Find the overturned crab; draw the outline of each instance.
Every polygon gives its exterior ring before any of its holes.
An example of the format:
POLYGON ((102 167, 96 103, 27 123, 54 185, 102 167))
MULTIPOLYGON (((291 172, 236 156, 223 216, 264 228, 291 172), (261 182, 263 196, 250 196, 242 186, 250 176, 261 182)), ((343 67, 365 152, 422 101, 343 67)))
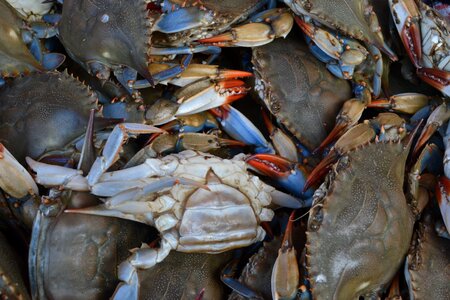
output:
POLYGON ((238 247, 249 245, 264 238, 266 232, 259 226, 259 222, 270 220, 273 216, 273 211, 265 207, 273 202, 296 207, 301 205, 297 200, 274 189, 247 172, 243 154, 229 161, 210 155, 187 151, 157 159, 147 159, 144 164, 138 166, 109 173, 104 173, 118 158, 120 147, 128 133, 137 133, 156 132, 152 126, 125 123, 118 125, 109 138, 105 146, 102 157, 98 157, 86 178, 79 171, 40 163, 28 158, 28 162, 37 174, 36 181, 45 186, 64 186, 72 190, 89 191, 95 195, 107 198, 104 205, 75 211, 83 213, 120 217, 156 226, 162 235, 161 248, 153 249, 145 247, 134 251, 133 255, 119 267, 119 277, 127 283, 116 291, 116 297, 120 298, 126 295, 136 297, 136 269, 151 267, 164 259, 172 249, 184 252, 195 252, 218 253, 238 247))

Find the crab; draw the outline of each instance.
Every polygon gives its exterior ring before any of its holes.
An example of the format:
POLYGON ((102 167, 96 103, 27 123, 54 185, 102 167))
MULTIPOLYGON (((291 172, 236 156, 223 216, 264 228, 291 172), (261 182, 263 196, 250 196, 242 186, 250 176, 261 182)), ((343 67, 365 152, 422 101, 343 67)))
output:
POLYGON ((448 299, 450 292, 450 287, 448 284, 450 277, 448 270, 450 266, 450 255, 448 251, 450 247, 450 240, 438 236, 434 229, 433 219, 434 215, 429 212, 423 216, 421 221, 418 223, 405 264, 404 272, 409 292, 410 299, 421 299, 425 298, 436 299, 448 299))
POLYGON ((18 78, 0 89, 1 102, 0 107, 1 114, 0 119, 0 141, 20 162, 24 162, 25 155, 37 158, 51 150, 59 149, 77 137, 84 133, 89 119, 90 109, 97 109, 97 98, 94 92, 66 72, 49 72, 32 74, 22 78, 18 78))
MULTIPOLYGON (((400 267, 408 250, 413 231, 414 220, 428 199, 421 193, 418 185, 419 173, 427 163, 422 155, 410 169, 406 171, 406 162, 416 130, 404 138, 405 130, 398 125, 384 131, 376 139, 376 134, 369 124, 363 123, 352 128, 339 139, 329 156, 335 158, 330 161, 326 158, 327 163, 320 164, 317 168, 323 170, 326 165, 331 169, 324 182, 315 193, 313 205, 308 223, 306 254, 308 272, 312 286, 313 297, 323 299, 356 299, 360 297, 375 297, 385 289, 400 267), (404 193, 404 179, 408 171, 408 190, 404 193)), ((321 171, 313 171, 310 176, 315 177, 321 171)), ((423 153, 427 154, 428 148, 423 153)))
POLYGON ((34 221, 29 259, 31 293, 34 299, 87 299, 104 299, 111 296, 118 281, 116 275, 117 262, 125 259, 128 255, 128 249, 140 246, 141 241, 152 235, 150 228, 141 224, 118 219, 99 216, 64 214, 63 210, 68 207, 81 207, 97 203, 97 199, 86 193, 52 190, 48 196, 44 196, 38 213, 34 221), (68 268, 72 272, 67 272, 68 268))
POLYGON ((311 151, 318 146, 332 128, 336 116, 342 104, 351 97, 350 85, 344 80, 333 77, 322 65, 315 63, 315 59, 309 52, 303 42, 290 36, 286 39, 274 41, 270 44, 253 49, 253 61, 256 79, 255 89, 266 106, 279 122, 283 125, 307 148, 311 151), (289 88, 285 85, 289 82, 289 88))
POLYGON ((239 155, 230 160, 194 151, 185 151, 158 159, 147 159, 144 164, 110 173, 104 173, 117 161, 121 145, 131 133, 155 132, 153 127, 140 124, 124 123, 116 126, 105 145, 103 155, 97 158, 85 178, 81 171, 39 163, 28 157, 27 162, 37 174, 36 181, 45 186, 59 186, 78 191, 89 191, 96 196, 107 197, 104 205, 80 210, 68 210, 74 212, 120 217, 155 226, 161 234, 161 249, 142 248, 133 250, 133 255, 119 266, 119 278, 126 282, 116 291, 116 297, 136 297, 136 269, 141 268, 149 268, 162 261, 172 249, 183 252, 218 253, 251 244, 264 238, 266 232, 258 225, 262 221, 271 220, 273 211, 265 207, 272 202, 293 207, 301 207, 302 203, 295 198, 283 193, 264 183, 257 177, 248 173, 246 169, 245 155, 239 155), (226 234, 222 231, 227 227, 226 234), (206 200, 212 201, 207 205, 206 200))
POLYGON ((28 30, 29 24, 18 16, 17 12, 4 0, 0 0, 0 59, 0 87, 3 83, 3 77, 15 77, 32 72, 40 72, 57 68, 65 59, 64 55, 56 53, 43 54, 40 47, 39 41, 33 37, 33 30, 28 30))
POLYGON ((393 18, 402 41, 407 53, 415 67, 420 78, 429 84, 442 92, 446 96, 450 96, 450 26, 448 21, 438 13, 420 0, 406 0, 394 1, 390 0, 389 2, 393 18))

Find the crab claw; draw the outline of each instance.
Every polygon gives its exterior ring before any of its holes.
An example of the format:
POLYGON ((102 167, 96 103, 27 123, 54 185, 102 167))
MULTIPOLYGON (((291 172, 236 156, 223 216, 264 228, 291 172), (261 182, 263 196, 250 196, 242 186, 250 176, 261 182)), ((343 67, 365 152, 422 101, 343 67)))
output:
POLYGON ((402 42, 406 49, 408 55, 416 68, 421 68, 422 48, 420 28, 420 13, 416 5, 413 0, 405 0, 399 1, 389 0, 391 12, 394 17, 395 24, 402 40, 402 42))
POLYGON ((188 115, 204 111, 221 106, 222 105, 231 103, 243 97, 247 94, 248 89, 244 86, 244 82, 240 80, 231 80, 221 81, 217 83, 212 82, 208 79, 204 79, 193 83, 185 87, 178 93, 175 94, 181 103, 176 112, 175 117, 188 115))
POLYGON ((295 20, 297 24, 307 36, 313 40, 318 47, 330 57, 337 60, 340 60, 341 55, 344 50, 343 44, 334 36, 327 31, 315 26, 311 23, 305 21, 299 17, 295 16, 295 20))
POLYGON ((450 180, 444 176, 440 178, 436 187, 436 195, 437 199, 443 219, 448 232, 450 233, 450 180))
MULTIPOLYGON (((253 73, 237 70, 222 69, 217 65, 194 64, 190 64, 183 72, 176 77, 170 79, 159 83, 165 84, 169 83, 178 86, 182 87, 194 82, 200 79, 207 77, 213 80, 225 80, 237 78, 252 77, 253 73)), ((163 72, 172 66, 168 64, 157 63, 153 63, 149 65, 150 74, 154 74, 163 72)), ((141 87, 148 87, 145 85, 141 87)), ((135 86, 135 88, 141 88, 135 86)))
POLYGON ((308 172, 302 165, 289 161, 286 159, 276 155, 268 154, 255 154, 246 159, 246 163, 254 170, 259 173, 267 176, 273 180, 277 185, 299 198, 306 199, 312 196, 313 192, 312 190, 302 191, 308 172))
POLYGON ((405 93, 401 94, 395 95, 387 99, 378 99, 373 101, 366 106, 369 108, 378 108, 392 110, 398 112, 409 114, 414 114, 421 109, 427 105, 429 101, 429 97, 425 95, 417 93, 405 93))
POLYGON ((91 187, 97 182, 102 174, 119 159, 119 153, 121 150, 122 144, 128 139, 129 135, 156 133, 160 133, 165 131, 156 127, 148 125, 131 123, 121 123, 123 124, 116 125, 108 138, 103 150, 102 156, 97 158, 92 166, 90 171, 87 177, 88 183, 91 187))
POLYGON ((249 23, 233 28, 228 32, 212 37, 198 40, 198 42, 211 44, 222 47, 233 47, 237 46, 248 47, 254 47, 263 45, 272 42, 275 38, 288 36, 287 35, 293 27, 293 19, 291 14, 285 10, 273 9, 272 10, 265 12, 266 16, 263 20, 264 21, 249 23))
POLYGON ((297 293, 300 275, 297 258, 296 257, 296 251, 293 245, 292 238, 292 228, 294 220, 295 211, 293 211, 290 216, 280 248, 278 252, 278 256, 274 264, 272 271, 271 282, 272 298, 276 300, 283 299, 294 299, 297 293))
POLYGON ((264 122, 268 130, 273 144, 277 152, 280 156, 285 158, 291 161, 295 162, 299 161, 299 155, 298 150, 295 144, 291 138, 280 129, 273 125, 266 112, 263 111, 262 114, 264 122))
POLYGON ((36 184, 31 176, 26 170, 14 157, 4 146, 4 145, 0 143, 0 186, 4 191, 10 195, 15 198, 22 198, 29 194, 38 195, 39 193, 38 188, 36 184))
POLYGON ((244 115, 236 109, 229 105, 225 105, 209 111, 219 120, 224 131, 233 138, 242 142, 247 145, 251 145, 255 147, 255 153, 274 153, 274 150, 270 144, 265 138, 258 128, 244 115))
POLYGON ((370 125, 365 123, 361 123, 352 128, 339 138, 335 145, 328 154, 315 168, 310 174, 306 181, 303 189, 304 191, 320 182, 330 169, 331 165, 335 163, 341 156, 349 151, 367 143, 374 139, 376 134, 374 130, 370 125))
POLYGON ((344 134, 347 129, 355 125, 359 120, 366 106, 363 102, 357 99, 350 99, 345 102, 341 110, 336 118, 336 123, 333 129, 327 137, 313 153, 320 153, 329 145, 344 134))
POLYGON ((182 149, 190 149, 203 152, 207 152, 214 149, 219 149, 223 147, 244 147, 247 145, 240 141, 229 139, 220 138, 213 134, 195 133, 184 133, 179 135, 179 139, 178 144, 180 144, 182 149))
POLYGON ((430 68, 422 68, 417 71, 419 77, 424 81, 435 88, 440 91, 446 96, 450 96, 450 72, 448 71, 430 68))
POLYGON ((423 147, 434 133, 435 133, 437 129, 450 119, 450 110, 447 104, 443 103, 434 110, 429 117, 426 124, 424 129, 421 134, 413 151, 412 157, 417 157, 417 156, 423 147))

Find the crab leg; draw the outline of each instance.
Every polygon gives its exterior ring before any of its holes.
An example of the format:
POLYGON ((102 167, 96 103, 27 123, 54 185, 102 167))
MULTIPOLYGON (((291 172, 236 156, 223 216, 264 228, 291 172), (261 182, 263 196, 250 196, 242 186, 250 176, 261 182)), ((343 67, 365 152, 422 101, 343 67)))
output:
MULTIPOLYGON (((169 83, 178 86, 183 87, 196 81, 206 77, 210 79, 217 80, 231 79, 247 77, 253 76, 253 73, 243 71, 235 70, 222 69, 216 65, 194 64, 189 64, 178 76, 171 78, 167 80, 162 80, 158 83, 163 84, 167 84, 169 83)), ((170 68, 171 68, 171 64, 152 63, 149 66, 150 73, 153 74, 159 73, 170 68)), ((134 84, 134 88, 138 89, 148 87, 151 85, 145 80, 139 80, 134 84)))
POLYGON ((363 102, 357 99, 350 99, 345 102, 341 110, 336 118, 336 123, 333 129, 327 137, 313 153, 317 153, 322 152, 325 148, 336 140, 340 137, 350 128, 356 124, 359 120, 366 106, 363 102))
POLYGON ((245 96, 248 90, 244 86, 244 82, 240 80, 233 80, 221 81, 215 84, 208 79, 195 82, 191 85, 187 86, 176 95, 181 103, 175 114, 175 117, 188 115, 204 111, 226 104, 228 104, 245 96))
POLYGON ((281 246, 278 252, 278 256, 274 264, 272 272, 271 280, 272 298, 277 300, 280 299, 294 299, 297 293, 300 276, 298 264, 296 256, 296 251, 293 245, 292 236, 292 229, 295 212, 293 210, 289 219, 281 246))
POLYGON ((101 156, 96 159, 87 177, 88 183, 91 187, 97 182, 102 174, 115 162, 119 159, 119 153, 121 149, 122 144, 129 138, 128 134, 135 134, 158 133, 165 132, 160 129, 153 126, 141 124, 127 123, 121 123, 123 124, 116 125, 109 137, 106 143, 101 156))
POLYGON ((131 250, 133 254, 125 261, 120 264, 118 270, 118 276, 124 283, 119 285, 114 294, 114 299, 138 299, 137 294, 139 290, 139 283, 137 277, 137 268, 146 269, 150 268, 165 259, 169 254, 172 249, 176 249, 178 244, 176 231, 171 232, 167 232, 162 235, 161 245, 159 249, 152 249, 145 245, 140 248, 131 250), (134 297, 136 298, 130 298, 130 296, 134 297))
POLYGON ((401 0, 399 1, 389 0, 391 12, 394 17, 394 21, 403 43, 411 60, 417 69, 421 67, 422 51, 422 46, 420 28, 419 22, 420 20, 420 13, 416 5, 413 0, 401 0))
POLYGON ((276 184, 285 189, 298 198, 305 199, 312 197, 313 191, 309 190, 306 192, 302 192, 306 179, 309 173, 304 166, 297 163, 286 160, 286 159, 276 155, 266 154, 255 154, 246 159, 246 163, 254 170, 259 173, 267 176, 273 180, 276 184))
POLYGON ((249 20, 253 23, 249 23, 233 28, 228 32, 213 37, 197 40, 201 43, 210 43, 222 47, 234 47, 238 46, 247 47, 254 47, 263 45, 272 42, 275 38, 282 37, 286 37, 292 28, 293 24, 293 18, 291 14, 285 10, 277 9, 272 9, 267 11, 262 12, 249 20))
POLYGON ((425 126, 417 142, 413 151, 413 158, 418 155, 422 148, 436 131, 440 127, 446 122, 450 119, 450 109, 446 103, 443 103, 434 110, 429 117, 425 126))
POLYGON ((32 170, 37 173, 35 180, 35 182, 44 186, 62 186, 70 189, 76 191, 90 191, 86 178, 82 175, 83 171, 60 166, 52 165, 44 163, 38 162, 29 157, 26 157, 26 161, 32 170))
POLYGON ((345 153, 359 146, 367 143, 375 138, 375 131, 371 128, 369 124, 362 123, 355 126, 350 129, 343 135, 342 135, 328 154, 315 168, 309 175, 304 186, 303 191, 308 189, 318 183, 328 172, 331 165, 336 162, 339 157, 341 153, 345 153))
POLYGON ((254 145, 256 153, 275 153, 272 147, 259 130, 249 119, 236 109, 229 105, 225 105, 211 111, 219 120, 222 128, 225 132, 233 138, 237 140, 241 141, 247 145, 254 145))
POLYGON ((388 99, 378 99, 371 102, 367 107, 372 108, 379 108, 391 110, 398 112, 409 114, 414 114, 421 109, 427 105, 429 101, 429 97, 425 95, 417 93, 405 93, 392 96, 388 99))
POLYGON ((26 170, 14 157, 4 146, 4 145, 0 143, 0 187, 7 193, 13 197, 18 198, 22 198, 29 194, 38 195, 39 193, 38 187, 31 176, 26 170))
MULTIPOLYGON (((299 156, 299 152, 295 144, 291 138, 279 128, 274 125, 269 118, 267 114, 263 110, 262 114, 264 122, 268 130, 273 144, 275 148, 277 153, 282 157, 286 158, 286 159, 294 162, 298 162, 300 158, 299 156)), ((261 153, 260 151, 256 153, 261 153)))

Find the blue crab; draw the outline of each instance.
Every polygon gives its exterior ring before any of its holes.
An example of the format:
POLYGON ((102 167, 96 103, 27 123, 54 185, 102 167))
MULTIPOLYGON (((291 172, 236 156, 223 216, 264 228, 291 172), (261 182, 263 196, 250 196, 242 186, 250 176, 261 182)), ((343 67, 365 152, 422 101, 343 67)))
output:
POLYGON ((117 126, 108 139, 103 152, 103 156, 97 158, 86 177, 82 176, 82 171, 39 163, 29 158, 26 160, 37 173, 36 181, 45 186, 62 186, 72 190, 89 191, 95 195, 108 197, 104 205, 72 212, 116 216, 156 226, 162 235, 161 248, 157 249, 143 248, 137 251, 119 267, 119 277, 126 282, 116 291, 116 297, 136 297, 136 269, 141 268, 149 268, 163 260, 172 249, 184 252, 195 252, 218 253, 231 249, 248 245, 263 238, 266 232, 258 225, 261 221, 272 219, 273 211, 265 207, 273 201, 285 205, 298 207, 303 205, 298 200, 271 187, 246 171, 245 156, 239 155, 231 160, 223 159, 214 156, 192 151, 187 151, 166 156, 160 159, 147 159, 144 164, 110 173, 104 173, 117 159, 121 145, 129 133, 143 133, 154 130, 139 124, 125 124, 117 126), (215 202, 217 198, 212 195, 223 195, 225 203, 236 203, 230 206, 215 202), (193 220, 204 220, 203 225, 188 226, 193 220), (142 202, 143 198, 151 197, 156 196, 151 202, 142 202), (200 242, 205 235, 209 235, 207 244, 200 242), (204 208, 206 198, 214 202, 204 208), (196 208, 201 203, 207 214, 196 208), (224 225, 227 229, 226 237, 223 234, 224 225), (208 225, 215 219, 213 228, 208 225), (202 232, 200 236, 196 233, 198 228, 202 232), (231 218, 237 219, 230 223, 231 218))
MULTIPOLYGON (((415 218, 428 199, 418 190, 418 175, 427 163, 420 158, 413 166, 410 171, 406 170, 406 163, 414 133, 402 139, 406 132, 396 125, 376 138, 376 133, 369 124, 362 123, 352 128, 339 139, 335 146, 335 151, 339 154, 330 162, 319 165, 320 170, 327 164, 331 169, 324 182, 315 193, 313 205, 308 223, 306 254, 308 272, 312 286, 313 297, 323 299, 355 299, 359 297, 375 297, 384 291, 400 267, 408 250, 412 235, 415 218), (404 191, 405 172, 409 172, 407 178, 408 191, 404 191)), ((311 176, 316 176, 317 172, 312 171, 311 176)))

